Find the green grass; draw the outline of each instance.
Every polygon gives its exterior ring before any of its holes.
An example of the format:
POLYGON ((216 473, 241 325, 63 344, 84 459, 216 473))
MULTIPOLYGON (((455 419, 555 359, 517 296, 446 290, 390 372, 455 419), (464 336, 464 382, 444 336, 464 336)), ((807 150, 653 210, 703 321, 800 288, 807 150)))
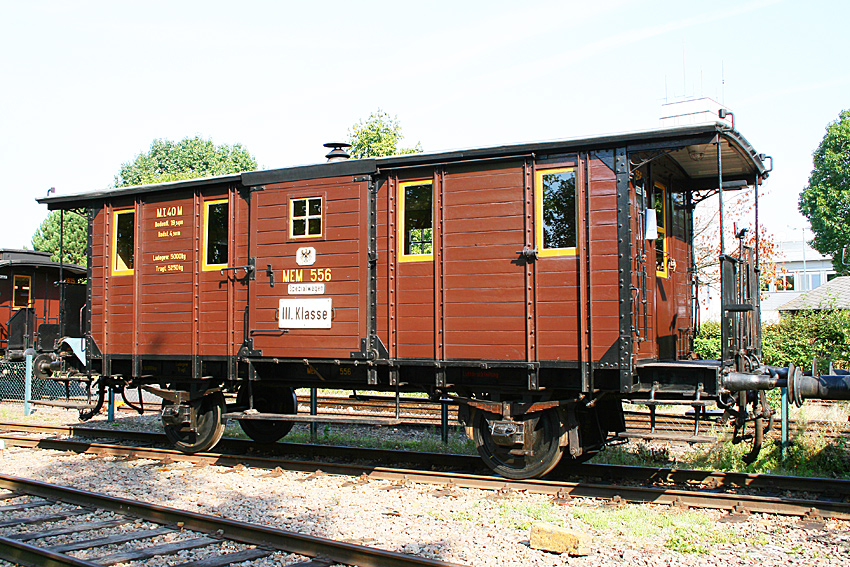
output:
POLYGON ((708 514, 696 510, 680 511, 660 509, 646 505, 629 505, 615 508, 603 506, 597 507, 570 507, 570 514, 595 530, 612 533, 617 536, 641 539, 657 536, 663 538, 665 547, 673 551, 692 554, 710 554, 712 544, 734 544, 765 545, 768 541, 767 536, 751 537, 738 536, 733 529, 716 525, 708 514))
POLYGON ((712 525, 711 518, 697 511, 672 511, 662 510, 645 505, 629 505, 615 508, 607 507, 576 507, 570 508, 570 514, 597 530, 612 531, 618 535, 623 535, 647 537, 659 534, 664 530, 687 530, 694 533, 704 535, 712 525))
POLYGON ((642 444, 635 444, 607 447, 592 462, 626 465, 667 467, 796 476, 850 478, 850 440, 830 438, 816 435, 797 435, 782 458, 779 441, 767 439, 755 462, 746 465, 742 459, 752 448, 748 443, 733 444, 731 440, 708 445, 697 446, 675 457, 665 447, 655 448, 642 444))
MULTIPOLYGON (((312 440, 310 435, 309 426, 297 425, 281 440, 292 443, 349 446, 365 448, 404 450, 402 451, 462 454, 477 454, 474 443, 468 439, 460 426, 450 429, 448 444, 443 444, 438 428, 430 428, 426 431, 414 432, 415 437, 410 430, 404 435, 385 427, 368 427, 368 434, 361 429, 351 430, 343 426, 338 428, 325 423, 319 427, 316 439, 312 440)), ((225 436, 240 438, 248 438, 237 424, 231 423, 225 429, 225 436)))
POLYGON ((517 501, 512 499, 499 503, 498 515, 504 524, 517 529, 524 530, 528 530, 533 522, 540 521, 558 525, 562 524, 562 519, 557 510, 556 505, 549 501, 528 502, 524 501, 517 501))

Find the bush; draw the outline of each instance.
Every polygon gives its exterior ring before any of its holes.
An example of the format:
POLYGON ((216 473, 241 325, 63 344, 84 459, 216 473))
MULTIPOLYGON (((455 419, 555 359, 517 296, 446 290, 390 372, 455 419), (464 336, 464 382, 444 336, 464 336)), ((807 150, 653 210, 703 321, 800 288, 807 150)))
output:
POLYGON ((818 359, 818 370, 822 373, 827 372, 830 360, 838 367, 847 368, 850 361, 850 312, 843 310, 824 310, 804 312, 784 317, 778 324, 763 326, 763 340, 764 362, 769 365, 786 366, 793 362, 797 367, 810 368, 814 357, 818 359))
MULTIPOLYGON (((850 368, 850 310, 823 310, 802 312, 784 317, 777 324, 762 325, 763 363, 774 366, 786 366, 790 363, 806 369, 810 368, 813 358, 817 358, 820 373, 827 373, 830 360, 834 363, 835 367, 850 368)), ((701 359, 718 359, 720 355, 721 324, 712 321, 703 324, 694 340, 694 351, 701 359)))
POLYGON ((721 337, 721 328, 719 322, 709 321, 701 325, 699 333, 694 339, 694 351, 697 356, 702 359, 719 359, 720 355, 721 337))

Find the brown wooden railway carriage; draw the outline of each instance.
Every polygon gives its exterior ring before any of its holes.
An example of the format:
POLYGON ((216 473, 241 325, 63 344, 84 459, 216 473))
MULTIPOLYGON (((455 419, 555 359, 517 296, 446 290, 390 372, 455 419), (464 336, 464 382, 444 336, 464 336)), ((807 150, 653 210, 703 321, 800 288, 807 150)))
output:
MULTIPOLYGON (((185 451, 203 450, 218 442, 223 418, 238 418, 250 437, 273 442, 288 431, 295 406, 291 387, 320 387, 423 392, 454 395, 487 464, 508 477, 545 475, 562 458, 585 459, 624 427, 621 399, 714 399, 722 394, 720 364, 698 365, 676 361, 690 357, 694 323, 692 264, 692 203, 720 187, 756 185, 768 174, 760 158, 741 135, 720 124, 584 139, 328 163, 42 199, 52 209, 86 207, 91 227, 89 371, 103 374, 108 385, 146 386, 164 398, 163 421, 169 436, 185 451), (222 390, 238 390, 237 407, 225 408, 222 390)), ((758 344, 744 346, 758 356, 758 344)))
POLYGON ((76 282, 85 278, 86 268, 72 264, 61 264, 51 260, 51 253, 28 250, 0 249, 0 357, 7 360, 23 360, 25 351, 32 350, 38 353, 52 353, 56 347, 56 340, 68 336, 79 337, 85 324, 82 311, 85 300, 84 286, 76 282))

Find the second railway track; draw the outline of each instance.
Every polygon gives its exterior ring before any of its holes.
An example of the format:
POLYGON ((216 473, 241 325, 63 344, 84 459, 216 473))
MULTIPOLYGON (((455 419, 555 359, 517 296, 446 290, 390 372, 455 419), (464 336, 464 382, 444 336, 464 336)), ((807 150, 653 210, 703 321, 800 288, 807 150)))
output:
MULTIPOLYGON (((763 475, 588 464, 578 465, 569 470, 570 476, 585 478, 581 481, 561 480, 513 481, 498 477, 417 469, 404 469, 336 462, 296 460, 242 453, 206 453, 187 455, 170 449, 124 446, 67 439, 23 437, 7 434, 3 436, 7 445, 150 459, 270 469, 277 468, 310 473, 323 472, 401 483, 422 483, 500 491, 526 491, 548 495, 561 500, 573 498, 593 498, 708 508, 740 512, 764 513, 803 516, 808 515, 850 519, 850 480, 812 479, 763 475), (603 479, 618 479, 618 483, 602 483, 603 479), (634 484, 622 484, 623 479, 630 479, 634 484)), ((383 459, 394 458, 407 462, 416 461, 416 454, 399 452, 384 453, 383 459)), ((163 441, 157 435, 134 432, 132 437, 149 445, 163 441)), ((71 433, 105 437, 120 436, 122 432, 90 430, 71 433)), ((457 465, 475 462, 474 457, 455 455, 444 460, 457 465)), ((364 458, 357 448, 341 448, 348 458, 364 458)), ((373 449, 364 453, 376 456, 373 449)), ((43 433, 49 428, 38 426, 43 433)))
POLYGON ((305 567, 325 567, 339 563, 358 566, 459 567, 454 564, 228 519, 16 477, 0 474, 0 510, 4 515, 0 528, 15 532, 0 537, 0 558, 22 565, 37 566, 99 567, 151 559, 163 564, 176 554, 204 549, 204 556, 179 563, 179 567, 221 567, 283 553, 289 564, 305 567), (76 533, 72 541, 56 545, 49 540, 76 533), (103 531, 126 526, 122 532, 103 535, 103 531), (166 538, 168 542, 145 545, 147 541, 166 538), (96 551, 107 546, 121 548, 100 553, 96 551), (84 552, 86 557, 75 557, 71 552, 84 552), (55 522, 66 522, 63 527, 54 527, 55 522), (300 561, 290 555, 303 556, 300 561))

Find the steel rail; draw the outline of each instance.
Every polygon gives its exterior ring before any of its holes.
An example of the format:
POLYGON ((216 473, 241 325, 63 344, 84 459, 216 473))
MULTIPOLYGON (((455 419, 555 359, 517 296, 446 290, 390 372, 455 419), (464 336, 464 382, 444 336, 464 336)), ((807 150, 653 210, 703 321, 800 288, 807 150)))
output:
MULTIPOLYGON (((650 484, 675 484, 695 486, 705 489, 733 489, 742 488, 765 491, 783 491, 817 493, 826 493, 840 497, 850 497, 850 480, 841 479, 701 470, 628 465, 615 465, 598 463, 565 464, 559 471, 562 476, 619 480, 627 479, 650 484)), ((385 463, 410 463, 419 466, 435 466, 468 472, 484 470, 485 466, 479 456, 447 453, 414 452, 399 450, 282 442, 259 445, 249 440, 225 437, 216 447, 215 454, 237 458, 258 449, 267 455, 333 458, 350 457, 385 463)), ((107 430, 83 426, 57 426, 0 422, 0 429, 64 435, 87 438, 107 438, 136 441, 152 444, 170 445, 164 433, 154 432, 107 430)))
POLYGON ((80 490, 75 488, 54 485, 35 480, 11 476, 0 473, 0 487, 14 491, 86 507, 93 507, 166 525, 179 525, 184 529, 207 534, 220 538, 334 562, 367 567, 388 567, 399 566, 422 567, 461 567, 456 564, 374 548, 243 522, 152 504, 80 490))
POLYGON ((0 536, 0 557, 17 565, 22 565, 28 567, 103 567, 102 565, 45 549, 20 541, 0 536))
POLYGON ((814 515, 850 520, 850 503, 823 499, 788 498, 697 490, 600 484, 596 483, 543 480, 511 480, 498 477, 467 474, 309 461, 297 461, 257 457, 202 453, 188 455, 172 449, 157 449, 146 447, 127 447, 65 440, 21 438, 17 439, 5 436, 8 443, 20 446, 118 456, 132 456, 160 461, 167 457, 172 460, 226 466, 240 465, 257 468, 268 469, 279 467, 296 472, 323 472, 327 473, 406 483, 410 482, 497 491, 526 491, 564 499, 580 497, 639 503, 649 503, 723 510, 796 516, 814 515))
MULTIPOLYGON (((448 453, 412 452, 400 450, 351 447, 331 445, 279 442, 270 444, 260 444, 251 440, 234 438, 224 438, 215 446, 216 452, 232 455, 240 455, 252 452, 260 452, 272 455, 295 455, 312 458, 338 458, 356 453, 357 458, 383 462, 405 462, 471 471, 482 470, 487 468, 478 456, 448 453)), ((172 445, 163 432, 153 432, 110 430, 81 426, 57 426, 33 424, 21 424, 0 422, 0 430, 57 435, 66 435, 70 437, 95 438, 110 438, 152 444, 172 445)))
MULTIPOLYGON (((357 408, 352 417, 362 416, 373 417, 395 417, 395 405, 393 400, 377 399, 363 399, 335 396, 323 396, 318 398, 318 416, 339 415, 339 409, 357 408)), ((441 404, 424 400, 420 403, 407 399, 400 402, 400 426, 442 426, 441 404)), ((655 415, 657 433, 662 434, 671 430, 688 432, 694 429, 694 417, 680 414, 660 413, 655 415)), ((625 410, 624 415, 626 420, 627 430, 642 433, 650 429, 651 421, 648 413, 634 410, 625 410)), ((806 420, 805 425, 825 427, 831 430, 818 433, 829 438, 839 438, 848 435, 848 428, 840 423, 821 420, 806 420)), ((712 415, 701 419, 701 428, 708 426, 717 426, 731 430, 731 424, 725 426, 718 424, 718 416, 712 415)), ((457 418, 457 407, 451 404, 448 409, 449 425, 455 427, 461 425, 457 418)), ((298 398, 299 413, 309 413, 309 398, 302 396, 298 398)), ((768 431, 769 438, 777 439, 781 436, 778 428, 782 418, 775 418, 776 427, 768 431)), ((731 439, 731 432, 719 434, 718 439, 731 439)), ((132 408, 121 406, 117 408, 126 411, 136 411, 132 408)), ((797 424, 798 420, 789 420, 789 425, 797 424)))

